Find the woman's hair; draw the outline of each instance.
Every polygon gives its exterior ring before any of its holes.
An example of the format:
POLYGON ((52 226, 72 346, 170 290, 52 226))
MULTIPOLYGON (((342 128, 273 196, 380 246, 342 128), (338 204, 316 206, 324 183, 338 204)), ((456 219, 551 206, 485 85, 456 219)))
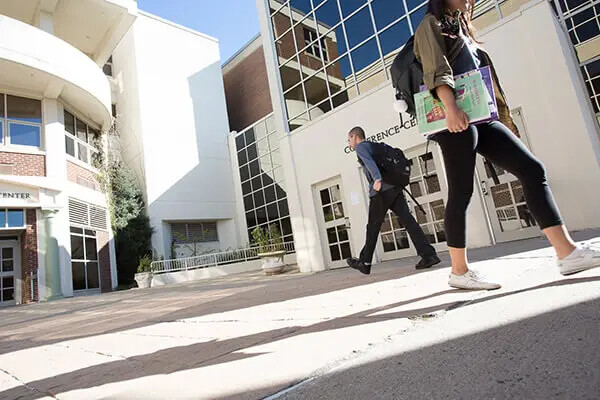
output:
MULTIPOLYGON (((475 37, 476 30, 472 24, 472 19, 474 10, 474 6, 475 0, 469 0, 469 7, 466 13, 461 13, 461 23, 462 27, 467 35, 473 40, 479 44, 475 37)), ((427 13, 434 15, 438 20, 442 20, 443 17, 446 11, 446 0, 428 0, 427 13)))

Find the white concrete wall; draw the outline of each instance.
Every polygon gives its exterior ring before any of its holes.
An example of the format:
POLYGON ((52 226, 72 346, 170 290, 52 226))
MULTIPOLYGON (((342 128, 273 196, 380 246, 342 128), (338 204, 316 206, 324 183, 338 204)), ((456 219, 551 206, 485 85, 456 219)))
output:
MULTIPOLYGON (((600 193, 600 170, 598 160, 598 139, 596 127, 586 102, 587 92, 580 85, 577 68, 569 50, 567 39, 563 37, 547 3, 542 1, 532 3, 481 36, 496 65, 511 108, 521 107, 534 153, 546 164, 550 183, 567 224, 573 229, 600 227, 600 214, 597 210, 597 200, 600 193)), ((367 199, 361 186, 363 177, 357 167, 355 155, 344 153, 347 131, 355 125, 360 125, 371 135, 399 124, 399 117, 392 109, 393 91, 389 83, 348 103, 310 124, 296 130, 281 140, 285 164, 288 193, 299 194, 294 206, 290 205, 295 235, 306 240, 306 246, 299 249, 298 261, 302 271, 324 270, 326 257, 321 247, 318 214, 312 189, 315 184, 339 176, 344 190, 346 211, 352 223, 351 238, 354 254, 363 246, 368 207, 367 199)), ((468 241, 471 248, 491 244, 490 229, 485 218, 481 193, 477 189, 468 211, 468 241)), ((426 143, 415 127, 410 127, 384 140, 391 145, 407 150, 426 143)), ((432 147, 433 151, 439 152, 438 146, 432 147)))
MULTIPOLYGON (((118 110, 127 138, 124 142, 124 158, 143 178, 150 218, 156 232, 153 238, 153 247, 161 254, 168 257, 170 253, 169 227, 162 221, 207 220, 226 220, 234 218, 234 200, 232 176, 227 139, 229 131, 218 44, 216 40, 145 14, 140 14, 133 27, 115 54, 114 60, 117 77, 123 88, 118 99, 118 110), (143 160, 141 169, 138 163, 143 160)), ((236 243, 235 231, 230 229, 233 239, 222 237, 225 243, 236 243)))
POLYGON ((80 106, 82 112, 87 116, 107 129, 110 124, 110 87, 108 81, 100 68, 88 57, 72 46, 60 39, 33 26, 5 16, 0 15, 0 48, 0 66, 3 72, 0 78, 0 83, 5 83, 14 88, 36 91, 40 91, 51 97, 62 96, 68 99, 71 103, 80 106))
POLYGON ((548 3, 541 0, 525 6, 507 22, 487 30, 481 37, 493 59, 511 107, 522 107, 524 117, 533 152, 544 162, 547 169, 550 184, 567 225, 572 229, 582 229, 600 226, 600 212, 597 208, 600 191, 600 149, 596 124, 588 106, 586 88, 582 87, 579 69, 570 49, 570 43, 561 30, 548 3))

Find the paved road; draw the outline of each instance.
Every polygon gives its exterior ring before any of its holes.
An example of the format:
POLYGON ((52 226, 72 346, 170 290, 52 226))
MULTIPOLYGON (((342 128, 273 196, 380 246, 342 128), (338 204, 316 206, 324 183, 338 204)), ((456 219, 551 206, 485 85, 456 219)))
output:
MULTIPOLYGON (((476 269, 505 286, 496 292, 463 292, 446 287, 448 268, 441 268, 415 273, 412 259, 377 265, 369 278, 347 269, 307 275, 296 273, 273 277, 250 273, 209 281, 72 299, 0 310, 0 399, 260 399, 264 398, 319 399, 566 398, 600 398, 600 268, 567 278, 558 275, 546 242, 535 238, 471 252, 476 269)), ((577 239, 600 242, 600 230, 578 233, 577 239)))

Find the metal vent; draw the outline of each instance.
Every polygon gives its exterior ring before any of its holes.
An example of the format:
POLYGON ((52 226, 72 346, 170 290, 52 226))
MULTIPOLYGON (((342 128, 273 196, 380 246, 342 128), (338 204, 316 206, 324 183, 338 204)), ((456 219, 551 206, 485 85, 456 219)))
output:
POLYGON ((73 224, 91 228, 97 230, 107 230, 107 210, 104 208, 92 205, 85 202, 73 199, 69 199, 69 220, 71 224, 73 224))
POLYGON ((94 206, 90 206, 90 226, 95 229, 106 230, 107 228, 107 221, 106 209, 100 207, 94 206))

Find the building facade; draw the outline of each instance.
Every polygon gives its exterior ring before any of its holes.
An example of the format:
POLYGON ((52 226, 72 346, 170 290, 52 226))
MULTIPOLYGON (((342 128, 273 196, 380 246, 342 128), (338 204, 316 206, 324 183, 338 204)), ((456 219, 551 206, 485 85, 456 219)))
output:
POLYGON ((0 134, 2 141, 0 147, 0 304, 5 305, 110 291, 117 286, 115 254, 107 203, 99 181, 106 141, 104 133, 111 128, 111 86, 102 70, 112 52, 135 19, 137 8, 134 0, 42 0, 38 1, 3 1, 0 5, 0 134))
POLYGON ((181 258, 238 247, 239 237, 236 228, 235 200, 227 139, 229 128, 218 40, 139 10, 137 19, 112 55, 112 78, 114 84, 116 115, 116 127, 120 140, 120 151, 123 162, 134 171, 143 190, 153 231, 152 243, 155 257, 181 258))
MULTIPOLYGON (((276 146, 281 154, 283 182, 299 267, 303 271, 315 271, 344 266, 344 258, 359 251, 364 241, 368 204, 368 191, 355 156, 346 145, 346 133, 354 126, 361 125, 372 141, 382 141, 404 150, 412 162, 413 170, 409 189, 426 210, 425 215, 412 203, 411 208, 432 243, 440 250, 446 250, 443 220, 447 195, 447 184, 440 149, 435 145, 428 146, 411 117, 393 112, 394 93, 389 80, 389 68, 394 57, 413 33, 424 16, 427 2, 378 0, 257 0, 273 113, 268 119, 279 140, 276 146)), ((588 42, 597 25, 597 19, 581 19, 569 25, 570 10, 593 12, 594 2, 583 3, 509 0, 477 2, 475 23, 480 39, 493 58, 525 145, 546 164, 550 184, 569 228, 576 230, 600 226, 600 215, 595 204, 600 192, 600 149, 596 109, 591 102, 596 100, 593 63, 582 67, 582 46, 594 46, 588 42)), ((512 175, 479 159, 477 165, 474 196, 468 211, 468 240, 470 248, 541 235, 525 203, 520 182, 512 175), (492 168, 496 168, 499 181, 493 179, 492 168)), ((416 254, 407 234, 391 212, 383 225, 376 259, 382 261, 416 254)), ((240 139, 231 144, 232 158, 239 172, 233 176, 243 195, 246 172, 243 168, 248 144, 240 139)), ((254 196, 244 195, 245 208, 239 219, 251 227, 257 205, 254 196)))

